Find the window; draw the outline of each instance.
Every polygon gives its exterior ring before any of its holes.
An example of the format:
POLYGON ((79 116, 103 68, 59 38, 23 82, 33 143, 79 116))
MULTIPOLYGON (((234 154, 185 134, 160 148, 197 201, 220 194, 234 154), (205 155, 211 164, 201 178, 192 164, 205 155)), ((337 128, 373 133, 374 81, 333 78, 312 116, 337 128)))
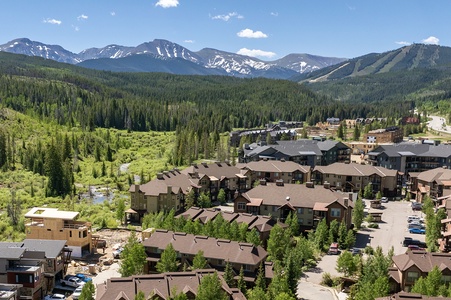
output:
POLYGON ((277 173, 276 171, 274 174, 275 177, 278 177, 279 175, 278 171, 277 173))
POLYGON ((407 282, 415 282, 419 277, 419 273, 417 272, 407 272, 407 282))
POLYGON ((245 210, 246 204, 243 202, 238 202, 237 205, 237 209, 240 210, 245 210))
POLYGON ((308 214, 313 214, 313 209, 309 208, 308 210, 308 214))
POLYGON ((331 217, 340 217, 341 213, 341 212, 340 208, 331 208, 331 217))
POLYGON ((441 279, 442 281, 443 282, 447 284, 451 282, 451 275, 442 275, 441 279))
POLYGON ((251 265, 244 264, 244 268, 242 268, 246 271, 252 271, 252 269, 251 265))
POLYGON ((264 206, 263 207, 263 208, 265 211, 268 210, 268 206, 266 205, 264 206))
POLYGON ((297 213, 299 214, 303 214, 303 208, 297 208, 297 213))
POLYGON ((300 225, 304 224, 304 222, 303 218, 299 218, 298 221, 298 222, 300 225))

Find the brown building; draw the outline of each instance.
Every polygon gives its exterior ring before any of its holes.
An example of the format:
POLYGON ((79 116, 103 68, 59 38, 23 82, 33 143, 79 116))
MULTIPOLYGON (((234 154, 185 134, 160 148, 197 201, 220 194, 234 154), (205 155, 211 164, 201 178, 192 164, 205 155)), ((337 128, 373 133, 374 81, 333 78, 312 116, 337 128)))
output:
POLYGON ((277 220, 284 221, 290 212, 296 212, 301 229, 310 229, 316 226, 319 221, 325 218, 328 224, 333 220, 342 221, 344 219, 349 229, 351 227, 351 223, 353 203, 348 193, 344 193, 332 190, 326 186, 316 186, 311 182, 304 184, 285 184, 280 181, 273 183, 268 183, 262 180, 259 185, 249 191, 238 196, 234 201, 234 212, 244 212, 259 215, 267 215, 277 220))
POLYGON ((392 170, 382 167, 378 167, 353 163, 349 164, 339 163, 335 163, 327 166, 316 166, 312 173, 312 180, 317 184, 330 184, 330 187, 347 192, 358 192, 371 183, 372 187, 374 193, 381 192, 383 196, 390 197, 400 196, 401 191, 402 177, 397 170, 392 170))
POLYGON ((92 231, 90 222, 80 221, 76 221, 80 212, 65 211, 61 211, 56 208, 43 208, 35 207, 25 214, 25 227, 26 237, 30 239, 64 240, 67 241, 66 245, 72 249, 72 256, 77 257, 81 257, 92 252, 92 231))
POLYGON ((225 191, 227 199, 232 199, 235 192, 237 191, 241 192, 250 189, 251 185, 251 181, 249 177, 249 170, 243 170, 226 162, 216 162, 211 164, 203 163, 199 164, 195 164, 181 171, 184 174, 193 180, 197 180, 197 184, 201 187, 199 192, 209 193, 212 201, 216 201, 219 190, 222 189, 225 191))
POLYGON ((411 186, 411 192, 416 198, 417 202, 423 202, 424 197, 427 196, 437 200, 439 198, 449 196, 451 195, 451 170, 446 168, 441 167, 430 170, 418 173, 410 173, 409 175, 411 186))
POLYGON ((19 290, 22 286, 23 285, 8 284, 4 284, 0 283, 0 300, 19 300, 19 290))
POLYGON ((447 297, 441 297, 428 296, 415 293, 412 293, 400 292, 389 296, 381 297, 376 298, 375 300, 447 300, 451 299, 451 298, 447 297))
POLYGON ((398 285, 395 291, 405 291, 409 292, 412 287, 418 278, 427 276, 430 271, 436 266, 438 266, 442 274, 442 281, 445 283, 451 283, 451 254, 447 253, 433 253, 425 251, 407 251, 406 253, 394 256, 392 257, 393 264, 393 268, 390 272, 391 280, 398 285))
POLYGON ((256 277, 260 264, 264 263, 268 253, 260 246, 255 246, 251 244, 222 239, 218 239, 205 236, 198 236, 191 234, 174 232, 165 230, 156 230, 149 238, 143 241, 148 257, 148 272, 156 272, 156 263, 161 259, 161 254, 169 244, 172 244, 182 265, 186 264, 191 267, 195 255, 200 251, 203 251, 203 255, 207 261, 208 266, 219 271, 223 271, 228 261, 237 275, 242 267, 244 271, 245 279, 252 281, 256 277))
POLYGON ((394 127, 389 127, 384 129, 380 129, 369 131, 370 132, 364 134, 363 138, 363 142, 371 143, 375 144, 388 143, 398 143, 403 141, 403 131, 400 127, 392 126, 394 127))
MULTIPOLYGON (((176 295, 181 293, 186 295, 187 299, 196 299, 199 286, 203 277, 214 274, 215 269, 206 269, 187 272, 171 272, 159 274, 143 275, 138 275, 130 277, 120 278, 111 278, 107 280, 105 284, 101 284, 97 286, 97 300, 129 300, 134 299, 138 292, 142 291, 147 299, 170 300, 176 295), (153 296, 151 299, 149 296, 153 296)), ((219 278, 222 284, 221 287, 230 300, 246 300, 245 296, 239 289, 229 287, 220 274, 219 278)))
POLYGON ((178 216, 176 217, 183 217, 186 219, 194 221, 198 220, 202 224, 206 224, 207 221, 214 220, 219 214, 226 222, 230 223, 235 222, 239 225, 243 223, 248 225, 248 229, 249 231, 255 228, 255 229, 259 234, 260 239, 264 245, 269 236, 270 232, 273 227, 277 224, 284 228, 288 226, 283 223, 273 219, 269 216, 254 215, 247 213, 237 213, 226 211, 220 211, 213 209, 204 209, 196 207, 192 207, 178 216))
POLYGON ((241 170, 227 163, 221 163, 208 164, 204 163, 198 165, 196 164, 182 171, 176 169, 157 174, 156 178, 144 184, 135 184, 130 186, 132 217, 132 221, 140 221, 144 214, 152 212, 167 211, 174 209, 180 212, 184 207, 186 195, 193 189, 196 198, 201 193, 209 193, 212 201, 216 201, 220 189, 224 190, 227 198, 231 199, 236 191, 244 191, 249 189, 251 183, 246 170, 241 170))
POLYGON ((302 183, 306 182, 310 180, 310 167, 306 166, 299 165, 298 163, 291 161, 287 161, 283 160, 266 160, 254 161, 244 164, 237 164, 238 168, 250 171, 250 175, 252 183, 252 186, 255 181, 259 181, 260 179, 264 179, 268 182, 274 182, 277 180, 283 180, 284 183, 302 183))
POLYGON ((18 286, 17 293, 21 299, 26 299, 41 300, 47 293, 51 292, 57 280, 62 278, 70 256, 70 252, 65 248, 66 240, 46 240, 26 239, 22 242, 0 242, 0 284, 7 284, 11 286, 18 286))

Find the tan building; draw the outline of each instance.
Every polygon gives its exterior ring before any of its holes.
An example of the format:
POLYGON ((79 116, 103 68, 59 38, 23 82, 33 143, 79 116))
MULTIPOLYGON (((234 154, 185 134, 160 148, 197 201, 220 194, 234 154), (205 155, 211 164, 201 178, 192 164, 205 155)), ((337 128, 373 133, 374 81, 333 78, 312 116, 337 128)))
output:
POLYGON ((411 192, 416 198, 417 202, 423 202, 424 197, 428 196, 434 199, 449 196, 451 195, 451 169, 441 167, 430 170, 418 173, 411 172, 409 175, 411 186, 411 192))
POLYGON ((392 257, 393 267, 390 271, 390 279, 398 285, 395 291, 404 291, 409 292, 416 281, 421 277, 426 277, 431 270, 436 266, 439 266, 442 274, 442 282, 449 284, 451 281, 451 253, 433 253, 425 251, 408 251, 404 254, 397 255, 392 257))
POLYGON ((182 265, 184 264, 191 266, 194 258, 199 251, 203 251, 203 255, 207 261, 207 264, 212 268, 223 271, 228 261, 236 274, 239 274, 241 268, 243 268, 245 279, 251 280, 256 277, 260 264, 264 264, 267 254, 263 247, 259 246, 255 246, 249 243, 238 242, 224 239, 220 239, 204 236, 198 236, 191 234, 168 231, 169 230, 156 230, 150 237, 142 242, 148 256, 147 261, 148 272, 155 272, 157 262, 161 259, 161 254, 169 244, 172 244, 182 265))
MULTIPOLYGON (((204 276, 214 274, 215 269, 205 269, 203 270, 197 270, 189 272, 171 272, 159 274, 143 275, 136 275, 131 277, 119 278, 110 278, 103 284, 97 285, 97 295, 96 299, 101 300, 128 300, 135 299, 138 292, 141 291, 145 294, 145 299, 154 299, 165 300, 174 299, 174 295, 181 294, 186 295, 187 299, 195 299, 197 295, 198 290, 201 280, 204 276)), ((220 274, 219 278, 222 284, 221 287, 227 296, 227 300, 246 300, 245 295, 237 288, 230 288, 220 274)))
POLYGON ((306 182, 310 180, 310 166, 303 166, 297 163, 292 161, 278 160, 261 160, 259 161, 254 161, 247 163, 237 164, 237 167, 243 170, 249 170, 252 183, 261 179, 264 179, 268 182, 274 182, 277 180, 281 180, 285 183, 302 183, 306 182))
POLYGON ((26 237, 30 239, 64 240, 67 240, 66 244, 72 251, 72 256, 77 257, 81 257, 92 252, 92 231, 90 222, 80 221, 76 221, 80 212, 65 211, 61 211, 56 208, 43 208, 35 207, 25 214, 25 227, 26 237))
POLYGON ((284 184, 283 182, 269 183, 262 180, 259 185, 249 191, 238 196, 234 201, 234 212, 243 213, 243 212, 260 215, 269 215, 273 218, 284 222, 290 212, 296 212, 301 229, 310 229, 315 227, 324 217, 329 225, 332 220, 342 221, 344 219, 349 229, 351 225, 353 203, 348 193, 342 193, 338 191, 334 191, 324 186, 316 186, 310 182, 303 184, 284 184))
POLYGON ((374 193, 381 192, 383 196, 390 197, 400 196, 400 189, 402 182, 402 178, 397 170, 392 170, 382 167, 378 167, 353 163, 348 164, 342 163, 336 163, 326 166, 316 166, 312 173, 312 180, 317 184, 328 184, 333 188, 347 192, 358 192, 366 186, 371 183, 372 187, 374 193))
POLYGON ((368 132, 363 135, 363 142, 375 144, 388 143, 398 143, 403 141, 403 137, 404 133, 402 129, 396 126, 392 126, 394 127, 389 127, 384 129, 380 129, 374 130, 368 132))
POLYGON ((181 172, 193 180, 198 180, 197 183, 200 187, 200 192, 209 193, 212 201, 216 201, 219 190, 222 189, 225 191, 227 199, 232 199, 235 192, 238 191, 245 191, 251 188, 251 180, 249 175, 249 171, 241 169, 226 162, 217 162, 210 164, 205 163, 195 164, 181 171, 181 172))

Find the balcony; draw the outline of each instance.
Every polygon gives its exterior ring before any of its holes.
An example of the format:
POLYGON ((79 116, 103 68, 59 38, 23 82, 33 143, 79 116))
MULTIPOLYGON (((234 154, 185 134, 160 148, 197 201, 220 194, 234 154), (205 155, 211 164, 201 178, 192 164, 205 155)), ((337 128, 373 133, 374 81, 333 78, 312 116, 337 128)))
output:
POLYGON ((76 222, 72 223, 65 223, 63 227, 65 229, 75 229, 80 230, 89 229, 91 227, 91 223, 89 222, 76 222))

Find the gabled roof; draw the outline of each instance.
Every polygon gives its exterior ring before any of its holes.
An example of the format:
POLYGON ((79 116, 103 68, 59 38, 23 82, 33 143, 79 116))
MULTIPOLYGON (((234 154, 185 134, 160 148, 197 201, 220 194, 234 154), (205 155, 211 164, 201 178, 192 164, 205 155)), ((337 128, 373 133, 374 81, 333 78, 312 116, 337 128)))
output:
MULTIPOLYGON (((171 272, 159 274, 138 275, 130 277, 120 278, 112 278, 108 279, 104 287, 100 287, 101 293, 97 295, 97 299, 102 300, 120 299, 121 300, 135 299, 137 291, 141 291, 145 294, 146 300, 149 295, 156 295, 161 299, 170 299, 174 297, 174 293, 182 293, 196 296, 201 280, 205 276, 214 274, 215 269, 206 269, 204 270, 198 270, 190 272, 171 272)), ((237 300, 246 299, 243 294, 236 289, 230 288, 224 280, 221 275, 218 275, 221 282, 222 290, 228 294, 230 299, 237 300)))
POLYGON ((298 163, 292 161, 276 160, 262 160, 258 161, 254 161, 244 164, 236 164, 241 169, 247 169, 252 171, 267 172, 275 173, 276 172, 281 172, 292 173, 298 171, 305 174, 309 172, 309 167, 299 165, 298 163))
MULTIPOLYGON (((146 195, 153 196, 158 196, 162 194, 167 194, 169 186, 171 187, 172 193, 176 194, 181 193, 188 193, 191 187, 198 187, 198 179, 191 179, 186 175, 181 173, 177 170, 172 170, 174 171, 169 171, 162 174, 161 178, 156 178, 146 183, 139 186, 139 190, 146 195)), ((129 191, 134 193, 135 189, 135 185, 131 185, 129 191)))
POLYGON ((439 183, 443 181, 447 181, 451 180, 451 169, 439 168, 429 170, 425 171, 418 174, 417 179, 426 182, 431 182, 436 181, 439 183))
POLYGON ((325 174, 345 175, 350 176, 366 176, 377 175, 381 177, 394 177, 398 174, 397 170, 393 170, 382 167, 378 167, 369 165, 365 165, 354 163, 334 163, 327 166, 315 166, 314 171, 316 171, 325 174))
MULTIPOLYGON (((349 194, 331 190, 320 186, 308 187, 303 184, 290 184, 278 185, 274 183, 267 183, 264 185, 260 185, 241 195, 250 202, 253 198, 263 199, 261 205, 281 206, 286 203, 288 198, 291 205, 296 208, 313 208, 317 202, 330 203, 338 200, 343 205, 343 198, 349 198, 349 194)), ((353 202, 349 200, 349 205, 353 207, 353 202)))
POLYGON ((217 179, 221 178, 221 180, 225 178, 234 178, 238 176, 236 175, 241 173, 239 168, 228 163, 219 162, 209 164, 203 163, 193 165, 181 171, 181 173, 186 175, 191 174, 198 173, 199 175, 203 174, 207 175, 211 179, 217 179))
POLYGON ((13 259, 17 259, 23 256, 30 258, 54 258, 58 257, 61 252, 64 248, 66 244, 66 240, 46 240, 30 239, 26 239, 22 242, 0 242, 0 257, 5 258, 13 259))
POLYGON ((441 266, 441 268, 451 268, 451 253, 434 253, 423 251, 407 251, 405 254, 397 255, 392 258, 394 264, 399 270, 403 272, 410 268, 410 267, 415 266, 423 272, 427 273, 431 271, 434 266, 441 266))
POLYGON ((221 259, 233 263, 253 265, 256 265, 262 262, 267 257, 267 252, 260 246, 257 247, 251 244, 221 239, 217 239, 204 236, 196 236, 192 234, 180 233, 164 230, 156 230, 149 238, 142 242, 145 247, 154 247, 163 250, 171 243, 174 248, 177 252, 195 256, 201 249, 204 253, 204 257, 208 259, 221 259))

